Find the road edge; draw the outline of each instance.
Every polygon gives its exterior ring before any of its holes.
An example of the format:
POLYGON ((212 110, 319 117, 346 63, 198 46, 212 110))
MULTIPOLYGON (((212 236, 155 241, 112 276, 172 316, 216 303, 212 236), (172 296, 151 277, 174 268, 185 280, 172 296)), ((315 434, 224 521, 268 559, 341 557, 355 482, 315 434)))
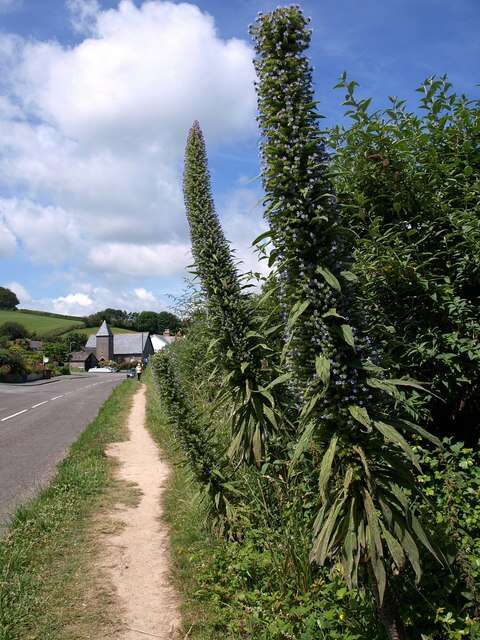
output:
POLYGON ((16 510, 4 535, 0 540, 0 640, 25 640, 29 638, 72 638, 72 629, 92 628, 98 632, 99 627, 115 624, 111 592, 107 585, 101 584, 101 576, 93 576, 90 570, 98 547, 95 537, 95 529, 102 525, 101 512, 113 502, 124 499, 125 487, 119 487, 114 478, 115 462, 105 456, 105 448, 109 443, 123 440, 126 434, 125 426, 133 395, 139 385, 133 381, 126 381, 116 387, 102 406, 97 416, 87 427, 71 447, 65 459, 58 465, 56 473, 49 485, 36 497, 16 510))

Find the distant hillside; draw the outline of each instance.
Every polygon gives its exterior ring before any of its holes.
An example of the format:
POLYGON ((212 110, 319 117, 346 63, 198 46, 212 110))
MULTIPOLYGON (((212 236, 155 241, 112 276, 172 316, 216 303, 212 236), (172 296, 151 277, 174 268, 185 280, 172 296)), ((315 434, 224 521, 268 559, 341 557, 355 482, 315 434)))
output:
POLYGON ((6 322, 15 322, 24 326, 28 332, 34 332, 39 337, 58 336, 72 330, 85 330, 85 324, 80 318, 64 316, 55 314, 38 311, 23 310, 11 311, 0 310, 0 325, 6 322))

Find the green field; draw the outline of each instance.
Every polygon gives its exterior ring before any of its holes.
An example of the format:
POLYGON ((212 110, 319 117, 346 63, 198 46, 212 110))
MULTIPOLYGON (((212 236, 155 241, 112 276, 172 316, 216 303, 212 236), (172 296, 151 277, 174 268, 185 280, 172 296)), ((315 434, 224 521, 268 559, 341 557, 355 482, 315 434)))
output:
MULTIPOLYGON (((31 312, 24 310, 12 311, 0 310, 0 326, 6 322, 15 322, 24 326, 28 332, 34 332, 38 338, 50 336, 65 336, 73 332, 82 332, 89 336, 97 333, 99 327, 85 327, 84 323, 78 318, 67 319, 69 317, 56 316, 53 314, 48 314, 44 315, 37 311, 31 312)), ((133 331, 123 328, 111 326, 112 333, 132 333, 133 331)))
POLYGON ((15 322, 24 326, 30 332, 35 332, 39 338, 50 335, 59 335, 71 330, 77 329, 84 329, 84 324, 76 318, 68 319, 51 315, 41 315, 37 313, 31 313, 20 311, 14 311, 0 310, 0 325, 6 322, 15 322))

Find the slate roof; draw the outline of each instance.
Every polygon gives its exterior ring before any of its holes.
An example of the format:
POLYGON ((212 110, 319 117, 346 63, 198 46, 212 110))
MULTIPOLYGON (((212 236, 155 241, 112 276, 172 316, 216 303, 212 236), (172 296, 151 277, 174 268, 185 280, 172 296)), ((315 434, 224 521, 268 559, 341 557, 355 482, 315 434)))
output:
POLYGON ((106 321, 104 320, 96 335, 100 337, 109 336, 113 335, 106 321))
POLYGON ((71 362, 83 362, 87 360, 91 355, 95 355, 90 352, 86 352, 83 351, 79 352, 75 352, 71 354, 71 362))
MULTIPOLYGON (((144 332, 142 333, 136 333, 114 334, 113 337, 113 355, 115 356, 119 355, 142 354, 149 337, 149 332, 144 332)), ((89 336, 85 348, 91 350, 96 348, 96 336, 89 336)))
POLYGON ((30 349, 35 351, 40 350, 43 348, 43 342, 38 340, 28 340, 29 346, 30 349))

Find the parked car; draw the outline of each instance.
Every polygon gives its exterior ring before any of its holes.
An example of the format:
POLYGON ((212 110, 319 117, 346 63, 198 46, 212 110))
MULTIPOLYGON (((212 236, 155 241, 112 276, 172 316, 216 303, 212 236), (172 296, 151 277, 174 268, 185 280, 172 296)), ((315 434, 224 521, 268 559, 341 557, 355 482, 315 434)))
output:
POLYGON ((135 369, 133 368, 129 368, 131 369, 126 370, 126 377, 129 378, 135 378, 135 369))
POLYGON ((118 371, 115 367, 94 367, 90 369, 89 368, 89 373, 115 373, 118 371))

